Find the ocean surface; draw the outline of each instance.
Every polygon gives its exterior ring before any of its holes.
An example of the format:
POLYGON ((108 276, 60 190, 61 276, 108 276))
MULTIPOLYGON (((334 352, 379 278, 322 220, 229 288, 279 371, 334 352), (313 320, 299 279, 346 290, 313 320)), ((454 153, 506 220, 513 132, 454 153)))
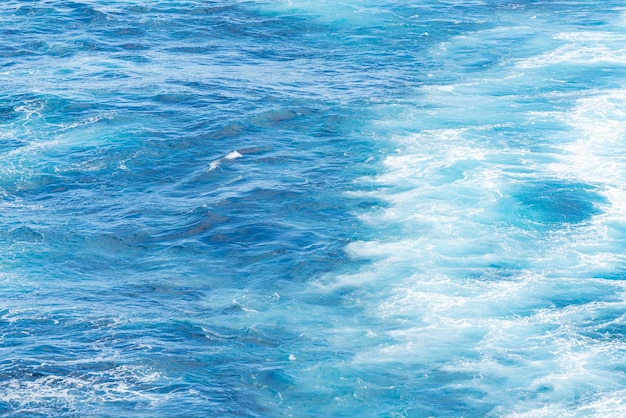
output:
POLYGON ((290 0, 134 0, 4 0, 0 5, 0 416, 42 417, 626 417, 626 6, 622 0, 290 0))

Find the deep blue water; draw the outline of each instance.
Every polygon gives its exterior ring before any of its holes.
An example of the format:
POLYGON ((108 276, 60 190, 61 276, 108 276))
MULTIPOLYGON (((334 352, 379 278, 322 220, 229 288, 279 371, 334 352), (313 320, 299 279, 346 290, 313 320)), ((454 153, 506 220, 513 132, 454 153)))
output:
POLYGON ((6 0, 0 8, 0 414, 15 416, 416 417, 439 416, 491 417, 626 416, 626 6, 618 0, 492 0, 344 1, 6 0))

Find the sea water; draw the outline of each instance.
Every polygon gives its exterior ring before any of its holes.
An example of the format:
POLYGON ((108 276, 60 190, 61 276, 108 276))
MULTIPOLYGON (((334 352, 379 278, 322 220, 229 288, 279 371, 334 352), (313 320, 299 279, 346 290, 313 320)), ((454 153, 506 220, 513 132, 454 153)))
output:
POLYGON ((4 0, 0 10, 0 413, 11 416, 104 416, 479 417, 625 416, 626 406, 626 6, 618 0, 348 0, 344 1, 4 0))

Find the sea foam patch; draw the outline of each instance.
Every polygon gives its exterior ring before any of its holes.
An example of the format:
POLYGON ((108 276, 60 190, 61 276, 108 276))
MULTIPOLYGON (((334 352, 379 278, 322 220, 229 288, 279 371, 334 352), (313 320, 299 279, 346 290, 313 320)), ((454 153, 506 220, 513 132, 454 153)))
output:
MULTIPOLYGON (((534 99, 506 84, 525 87, 537 81, 535 72, 519 72, 531 68, 512 60, 477 77, 465 74, 464 83, 445 86, 428 86, 419 90, 421 107, 392 112, 403 115, 401 127, 410 131, 413 116, 415 134, 387 137, 388 156, 383 160, 384 171, 363 181, 378 187, 360 193, 388 202, 388 206, 359 216, 379 231, 375 240, 354 242, 347 247, 351 256, 372 260, 364 271, 325 281, 320 289, 327 292, 359 287, 366 318, 378 323, 373 342, 352 360, 358 365, 401 364, 424 373, 420 381, 407 381, 403 391, 413 384, 446 392, 452 400, 456 391, 465 394, 464 402, 476 409, 482 400, 486 415, 532 416, 573 411, 601 414, 608 403, 621 413, 625 410, 620 398, 625 381, 620 373, 626 359, 620 311, 624 304, 622 238, 619 215, 622 209, 623 165, 620 158, 625 124, 621 90, 590 90, 577 97, 566 90, 544 91, 534 99), (442 375, 454 375, 454 389, 443 382, 442 375), (458 126, 450 128, 444 125, 452 119, 458 126)), ((595 33, 577 36, 555 35, 556 40, 571 43, 552 53, 562 62, 575 62, 590 66, 621 64, 620 34, 595 33)), ((527 60, 542 70, 557 63, 541 53, 527 60)), ((393 124, 381 116, 381 129, 388 129, 393 124)), ((439 49, 439 57, 455 49, 439 49)), ((573 69, 571 77, 581 76, 573 69)))

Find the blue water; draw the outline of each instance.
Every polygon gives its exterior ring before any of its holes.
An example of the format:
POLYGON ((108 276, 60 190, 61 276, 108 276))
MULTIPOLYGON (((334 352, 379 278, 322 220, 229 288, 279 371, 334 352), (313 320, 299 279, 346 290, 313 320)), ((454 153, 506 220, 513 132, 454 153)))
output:
POLYGON ((618 0, 493 0, 345 1, 5 0, 0 9, 0 414, 12 416, 419 417, 536 417, 626 417, 626 6, 618 0))

